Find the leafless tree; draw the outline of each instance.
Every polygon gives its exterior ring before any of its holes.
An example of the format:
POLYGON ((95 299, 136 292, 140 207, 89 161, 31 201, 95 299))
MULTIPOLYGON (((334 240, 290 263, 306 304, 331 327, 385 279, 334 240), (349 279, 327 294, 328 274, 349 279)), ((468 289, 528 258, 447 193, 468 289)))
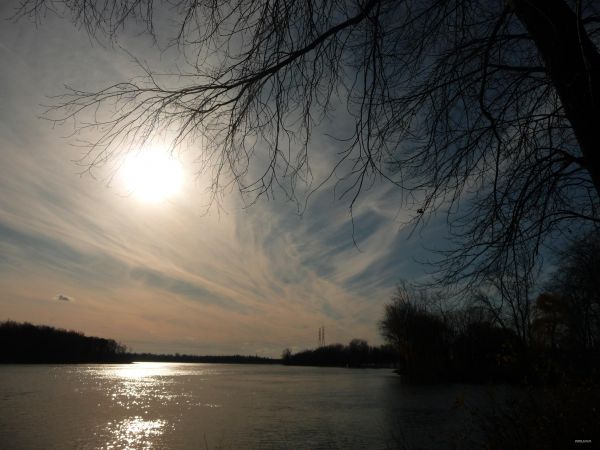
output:
POLYGON ((514 247, 535 256, 546 239, 580 221, 600 223, 599 204, 600 180, 600 5, 592 0, 138 0, 23 0, 15 17, 41 17, 49 10, 72 13, 72 20, 92 34, 116 39, 131 23, 141 24, 158 42, 165 12, 178 22, 177 31, 168 43, 183 53, 188 66, 171 74, 160 74, 143 65, 145 76, 89 92, 73 89, 66 92, 53 112, 58 120, 77 118, 89 111, 109 111, 90 125, 101 133, 90 149, 86 163, 95 166, 166 128, 175 129, 174 145, 194 136, 204 139, 201 158, 212 173, 213 193, 234 185, 251 200, 279 186, 293 199, 300 181, 317 189, 324 180, 314 180, 311 171, 311 134, 331 116, 346 115, 352 131, 333 135, 341 142, 335 174, 352 208, 359 194, 381 178, 395 184, 402 191, 404 206, 414 209, 414 224, 423 224, 434 211, 446 211, 454 243, 440 261, 441 281, 482 280, 491 273, 509 271, 514 247), (345 111, 333 108, 344 103, 345 111))
POLYGON ((431 301, 432 297, 426 290, 416 289, 405 282, 397 286, 395 294, 391 297, 391 302, 385 306, 384 316, 379 325, 382 337, 399 352, 402 359, 402 373, 411 381, 434 379, 440 376, 448 347, 450 343, 450 330, 447 323, 441 315, 431 310, 432 306, 435 308, 431 301))
POLYGON ((545 331, 550 339, 553 348, 562 337, 562 344, 579 351, 597 351, 600 347, 600 236, 593 232, 582 235, 559 253, 559 258, 554 272, 545 287, 547 291, 538 297, 536 304, 536 324, 540 331, 545 331))
POLYGON ((526 248, 519 252, 513 248, 508 253, 510 260, 503 261, 497 267, 496 271, 487 274, 482 284, 470 299, 471 306, 483 308, 493 318, 493 322, 505 329, 510 329, 514 331, 524 345, 529 345, 531 338, 531 332, 534 306, 533 289, 537 279, 538 271, 535 262, 535 257, 528 252, 526 248))

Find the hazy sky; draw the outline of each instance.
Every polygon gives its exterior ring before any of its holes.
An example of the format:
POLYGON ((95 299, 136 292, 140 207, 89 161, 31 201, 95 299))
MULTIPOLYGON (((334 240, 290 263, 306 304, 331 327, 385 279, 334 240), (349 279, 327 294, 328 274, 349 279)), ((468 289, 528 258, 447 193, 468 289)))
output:
MULTIPOLYGON (((325 188, 311 198, 307 210, 299 216, 295 204, 281 199, 263 200, 246 210, 232 193, 224 199, 222 209, 212 208, 205 214, 207 180, 196 174, 200 168, 194 164, 195 144, 190 144, 179 156, 184 168, 184 184, 180 192, 168 200, 149 204, 127 193, 117 175, 109 183, 109 169, 90 176, 74 163, 85 150, 77 146, 70 124, 57 127, 40 118, 50 95, 62 94, 64 84, 91 89, 132 77, 137 72, 128 55, 117 47, 98 45, 64 19, 49 16, 40 24, 4 21, 0 30, 0 301, 0 318, 48 324, 116 339, 136 351, 184 352, 201 354, 238 353, 277 356, 286 346, 296 350, 317 345, 317 328, 325 325, 327 342, 347 342, 356 336, 379 344, 377 323, 397 281, 422 276, 426 269, 413 260, 423 256, 423 236, 410 238, 402 226, 407 214, 400 209, 397 194, 387 185, 376 186, 362 197, 355 213, 355 235, 359 249, 354 245, 347 200, 338 200, 333 190, 325 188)), ((337 143, 317 135, 311 145, 316 175, 327 170, 334 159, 337 143)), ((125 38, 120 42, 130 51, 159 66, 166 59, 142 37, 125 38)), ((1 18, 11 17, 13 4, 3 1, 0 7, 1 18)), ((434 225, 428 231, 428 245, 438 231, 434 225)))

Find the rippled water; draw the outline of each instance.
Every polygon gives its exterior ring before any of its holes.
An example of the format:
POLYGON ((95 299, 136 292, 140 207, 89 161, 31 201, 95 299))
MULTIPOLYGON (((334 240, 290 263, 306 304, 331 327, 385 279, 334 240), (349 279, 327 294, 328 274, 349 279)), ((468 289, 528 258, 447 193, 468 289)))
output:
POLYGON ((486 396, 485 388, 455 386, 411 388, 400 385, 398 378, 392 371, 270 366, 158 363, 137 363, 128 365, 50 365, 0 366, 0 448, 5 449, 264 449, 387 449, 400 448, 398 441, 430 446, 443 443, 469 420, 463 405, 466 393, 469 398, 486 396))

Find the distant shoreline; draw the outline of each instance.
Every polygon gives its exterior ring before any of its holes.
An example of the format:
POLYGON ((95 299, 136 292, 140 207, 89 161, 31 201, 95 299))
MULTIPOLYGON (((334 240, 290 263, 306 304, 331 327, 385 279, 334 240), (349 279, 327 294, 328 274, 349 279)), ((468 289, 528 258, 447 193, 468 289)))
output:
POLYGON ((254 355, 205 355, 140 353, 127 351, 126 347, 115 340, 85 335, 81 332, 65 330, 43 325, 36 325, 29 323, 20 323, 8 320, 0 323, 0 364, 130 364, 134 362, 168 362, 191 363, 280 365, 321 367, 364 368, 394 368, 393 360, 394 354, 383 348, 371 348, 371 353, 380 355, 378 359, 371 360, 363 355, 364 351, 370 353, 366 341, 359 349, 363 352, 353 353, 353 346, 345 347, 340 344, 319 347, 315 350, 305 350, 294 355, 287 349, 282 358, 273 358, 254 355))
POLYGON ((282 364, 282 360, 280 359, 256 356, 236 355, 207 355, 201 356, 195 355, 177 354, 173 355, 167 354, 139 353, 126 353, 129 357, 133 358, 133 362, 169 362, 192 363, 234 364, 282 364))
POLYGON ((27 322, 21 323, 8 320, 0 323, 0 364, 129 364, 136 361, 143 362, 179 362, 202 363, 243 364, 282 364, 282 359, 245 355, 211 355, 161 354, 128 352, 125 346, 114 340, 92 336, 87 336, 80 332, 61 329, 43 325, 35 325, 27 322))

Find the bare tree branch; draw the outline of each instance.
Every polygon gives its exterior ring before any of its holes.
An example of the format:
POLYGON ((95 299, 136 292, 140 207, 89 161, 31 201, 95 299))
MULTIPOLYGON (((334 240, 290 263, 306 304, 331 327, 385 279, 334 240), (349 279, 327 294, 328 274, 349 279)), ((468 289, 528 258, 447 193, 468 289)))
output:
POLYGON ((188 66, 171 74, 160 74, 140 63, 144 76, 91 92, 69 89, 48 113, 56 121, 76 120, 80 130, 92 129, 100 133, 81 163, 94 167, 149 140, 163 130, 176 130, 172 145, 200 137, 204 142, 199 157, 211 174, 213 194, 235 187, 249 204, 278 188, 298 202, 297 187, 302 184, 310 192, 337 176, 337 188, 352 208, 362 192, 383 179, 397 186, 405 206, 416 211, 412 225, 425 224, 435 211, 445 210, 452 235, 449 248, 440 253, 438 281, 480 283, 492 274, 513 274, 515 251, 535 257, 548 239, 582 223, 599 223, 600 156, 600 87, 598 2, 561 0, 424 0, 420 1, 366 0, 317 2, 313 0, 23 0, 15 17, 41 17, 49 11, 72 14, 72 20, 94 36, 115 40, 129 26, 142 26, 158 43, 166 12, 177 22, 175 34, 166 43, 179 48, 188 66), (312 132, 325 130, 334 117, 350 125, 333 133, 340 151, 329 177, 315 180, 311 168, 312 132), (92 122, 78 122, 87 115, 92 122))

